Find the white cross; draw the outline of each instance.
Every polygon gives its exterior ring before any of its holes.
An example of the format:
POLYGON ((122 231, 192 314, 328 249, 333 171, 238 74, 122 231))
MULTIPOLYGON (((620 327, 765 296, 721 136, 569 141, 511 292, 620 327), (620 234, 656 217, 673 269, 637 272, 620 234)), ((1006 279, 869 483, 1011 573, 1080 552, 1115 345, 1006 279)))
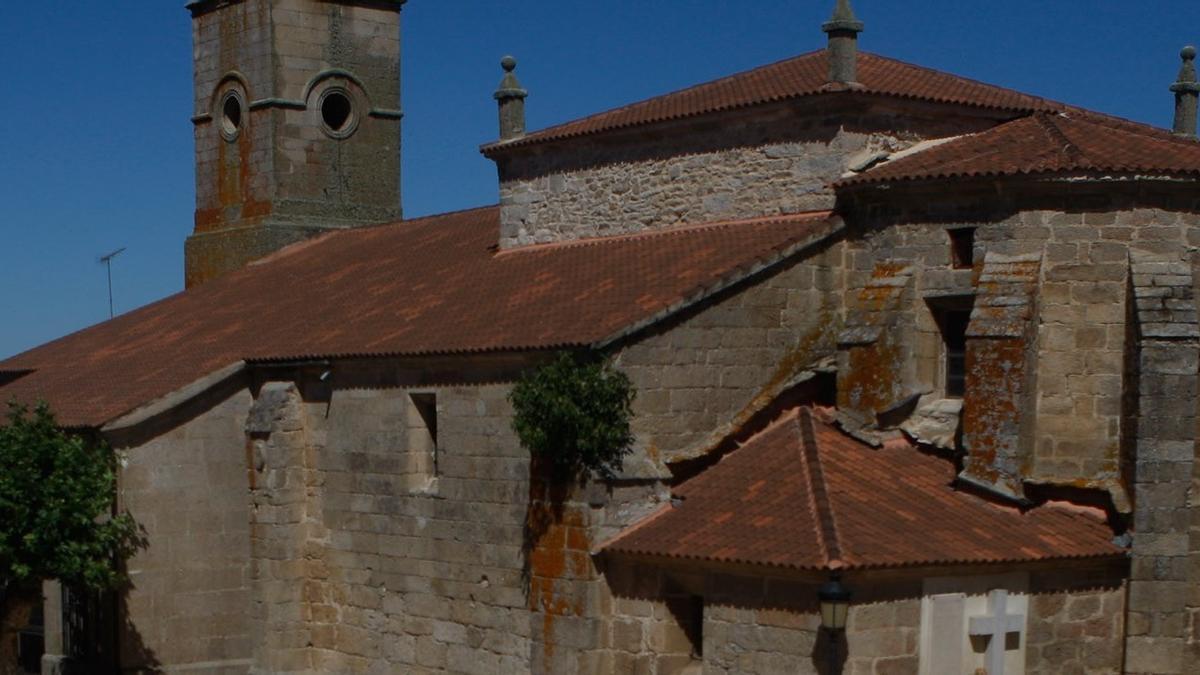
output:
POLYGON ((1006 646, 1006 638, 1009 633, 1016 633, 1020 635, 1023 631, 1025 620, 1024 615, 1007 615, 1008 592, 1004 590, 992 590, 989 595, 989 610, 987 616, 970 617, 969 632, 971 636, 984 636, 990 638, 985 657, 987 675, 1003 675, 1006 646))

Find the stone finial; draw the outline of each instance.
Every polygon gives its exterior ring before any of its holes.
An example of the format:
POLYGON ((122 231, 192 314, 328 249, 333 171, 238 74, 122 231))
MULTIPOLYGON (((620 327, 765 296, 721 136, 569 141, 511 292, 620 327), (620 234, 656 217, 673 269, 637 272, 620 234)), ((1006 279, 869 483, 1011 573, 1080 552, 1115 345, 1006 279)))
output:
POLYGON ((864 30, 864 25, 855 15, 849 0, 838 0, 833 14, 830 20, 822 25, 822 29, 828 36, 829 78, 830 83, 857 84, 857 35, 864 30))
POLYGON ((1194 62, 1197 54, 1196 48, 1192 46, 1186 46, 1181 51, 1180 55, 1183 62, 1181 66, 1177 80, 1169 89, 1175 93, 1176 103, 1173 133, 1183 136, 1195 138, 1197 134, 1197 120, 1198 100, 1200 100, 1200 85, 1197 81, 1197 75, 1194 62))
POLYGON ((525 118, 524 101, 528 93, 520 84, 514 72, 517 65, 516 59, 511 56, 504 56, 500 62, 505 74, 493 97, 498 101, 500 126, 500 141, 518 138, 525 134, 525 118))

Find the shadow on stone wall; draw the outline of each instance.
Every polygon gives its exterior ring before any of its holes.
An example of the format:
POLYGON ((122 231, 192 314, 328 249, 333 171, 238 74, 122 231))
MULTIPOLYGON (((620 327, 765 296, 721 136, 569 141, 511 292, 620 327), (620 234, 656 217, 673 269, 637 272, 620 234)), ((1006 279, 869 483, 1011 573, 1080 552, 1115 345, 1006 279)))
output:
POLYGON ((146 643, 136 624, 131 620, 127 607, 127 599, 129 591, 133 590, 131 585, 122 595, 117 604, 118 638, 120 647, 119 658, 121 673, 147 675, 163 673, 162 664, 153 650, 146 643))

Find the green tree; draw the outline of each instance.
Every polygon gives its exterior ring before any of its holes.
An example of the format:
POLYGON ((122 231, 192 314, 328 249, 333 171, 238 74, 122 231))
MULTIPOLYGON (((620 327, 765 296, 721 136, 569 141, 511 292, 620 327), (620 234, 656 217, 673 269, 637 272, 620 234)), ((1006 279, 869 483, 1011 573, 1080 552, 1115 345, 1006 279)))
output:
POLYGON ((93 442, 60 430, 48 406, 42 402, 33 409, 12 403, 0 428, 0 620, 6 618, 8 607, 3 598, 40 593, 40 582, 53 578, 73 587, 86 590, 111 590, 125 580, 118 564, 142 545, 141 530, 129 513, 113 515, 116 491, 117 456, 105 442, 93 442))
POLYGON ((609 361, 563 352, 549 363, 526 373, 515 386, 509 397, 514 407, 513 429, 534 458, 547 462, 558 479, 578 478, 584 471, 594 471, 608 480, 619 471, 633 441, 629 423, 635 392, 627 376, 613 367, 609 361))

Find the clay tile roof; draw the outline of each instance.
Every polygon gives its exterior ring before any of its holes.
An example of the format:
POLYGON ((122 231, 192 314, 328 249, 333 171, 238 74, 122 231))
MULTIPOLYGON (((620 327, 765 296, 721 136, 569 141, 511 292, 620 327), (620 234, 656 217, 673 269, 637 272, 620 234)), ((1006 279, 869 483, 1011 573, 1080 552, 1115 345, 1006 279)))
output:
POLYGON ((843 179, 836 185, 845 186, 891 182, 956 178, 1090 172, 1133 174, 1200 175, 1200 142, 1174 136, 1167 132, 1113 118, 1073 110, 1065 113, 1040 113, 1006 123, 986 131, 950 140, 879 165, 859 175, 843 179))
POLYGON ((496 253, 500 210, 491 207, 367 228, 337 232, 289 248, 227 276, 0 362, 0 373, 34 371, 20 377, 0 376, 0 399, 48 399, 65 426, 98 426, 238 362, 345 356, 404 355, 567 348, 594 345, 648 323, 712 293, 827 236, 837 228, 826 212, 724 223, 565 244, 535 246, 496 253))
MULTIPOLYGON (((828 81, 828 60, 824 49, 724 78, 535 132, 517 140, 484 146, 485 152, 587 135, 823 93, 828 81)), ((1062 104, 1019 92, 860 51, 858 76, 866 94, 962 105, 1019 113, 1063 109, 1062 104)))
POLYGON ((819 420, 806 408, 788 414, 711 468, 677 488, 678 505, 666 506, 604 545, 608 552, 809 570, 998 563, 1122 556, 1102 515, 1063 505, 1049 504, 1024 512, 953 489, 954 467, 950 462, 924 453, 907 443, 889 444, 880 450, 871 448, 819 420))

